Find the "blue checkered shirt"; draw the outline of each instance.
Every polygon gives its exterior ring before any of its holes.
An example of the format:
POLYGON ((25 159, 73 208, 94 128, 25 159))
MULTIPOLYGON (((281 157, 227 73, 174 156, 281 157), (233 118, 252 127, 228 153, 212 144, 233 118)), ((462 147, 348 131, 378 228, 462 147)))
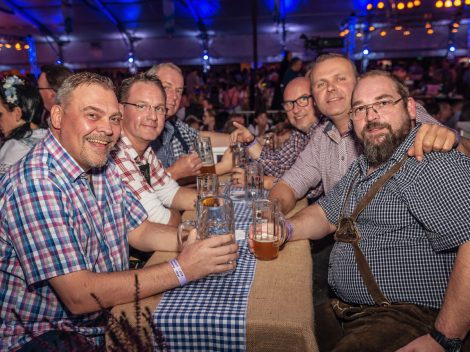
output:
POLYGON ((44 141, 40 143, 24 158, 10 169, 0 181, 0 351, 16 349, 30 340, 28 329, 35 336, 51 330, 74 330, 90 337, 96 337, 94 343, 101 343, 104 330, 99 313, 76 315, 70 313, 47 281, 54 277, 78 271, 109 272, 128 270, 128 248, 127 233, 138 225, 146 218, 146 214, 139 202, 125 187, 114 164, 110 163, 102 168, 92 170, 93 193, 85 173, 49 132, 44 141), (14 316, 15 310, 23 324, 14 316))
MULTIPOLYGON (((405 302, 437 309, 441 306, 458 247, 470 239, 470 181, 470 159, 459 152, 453 150, 448 153, 434 153, 426 154, 424 160, 420 162, 413 158, 408 159, 405 164, 382 188, 371 202, 358 217, 357 224, 361 238, 359 244, 384 295, 392 302, 405 302)), ((414 141, 417 129, 414 129, 393 155, 391 159, 367 176, 368 164, 363 155, 358 158, 337 185, 319 203, 324 210, 329 221, 334 224, 338 222, 347 191, 354 178, 359 174, 352 189, 350 200, 345 208, 345 215, 349 216, 357 204, 364 196, 374 182, 403 157, 414 141)), ((331 253, 328 280, 334 292, 344 301, 356 304, 374 304, 364 284, 357 267, 351 244, 336 242, 331 253)))
POLYGON ((187 124, 173 117, 171 120, 167 120, 163 131, 159 137, 150 144, 156 153, 158 158, 162 163, 165 168, 169 168, 171 166, 183 155, 189 153, 189 148, 200 133, 187 124), (175 129, 177 129, 186 144, 186 148, 175 135, 175 129))

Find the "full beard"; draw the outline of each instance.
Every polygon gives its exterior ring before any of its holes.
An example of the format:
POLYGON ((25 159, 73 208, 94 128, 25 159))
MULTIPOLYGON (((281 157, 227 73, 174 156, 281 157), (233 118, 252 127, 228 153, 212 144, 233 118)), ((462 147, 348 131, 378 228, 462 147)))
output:
POLYGON ((405 139, 408 135, 411 129, 411 119, 406 119, 401 128, 394 132, 389 124, 377 122, 370 122, 366 124, 361 132, 363 143, 363 152, 366 158, 373 167, 384 163, 388 161, 398 147, 405 139), (383 141, 377 144, 372 141, 366 134, 367 130, 376 128, 386 128, 389 132, 385 135, 379 137, 384 139, 383 141))

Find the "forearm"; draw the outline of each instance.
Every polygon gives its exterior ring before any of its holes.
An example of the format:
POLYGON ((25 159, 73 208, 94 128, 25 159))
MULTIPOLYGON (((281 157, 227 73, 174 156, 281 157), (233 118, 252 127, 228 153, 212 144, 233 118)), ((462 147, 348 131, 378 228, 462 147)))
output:
POLYGON ((137 228, 130 232, 129 231, 128 238, 129 244, 133 247, 141 251, 148 252, 152 252, 157 250, 164 251, 177 251, 177 244, 176 227, 145 221, 137 228))
POLYGON ((254 144, 253 144, 248 147, 247 148, 249 154, 252 159, 256 160, 260 157, 263 147, 257 140, 256 137, 254 137, 255 139, 253 140, 254 144), (255 143, 254 141, 256 140, 256 142, 255 143))
POLYGON ((274 187, 276 179, 274 176, 266 176, 265 174, 264 179, 264 187, 266 190, 270 190, 274 187))
POLYGON ((179 286, 179 283, 173 270, 168 263, 165 263, 138 270, 108 273, 96 273, 85 270, 64 275, 51 279, 50 282, 64 303, 71 312, 75 314, 82 314, 98 311, 102 308, 109 308, 119 304, 132 302, 135 298, 136 292, 135 275, 137 275, 139 288, 139 297, 143 298, 160 293, 179 286), (92 294, 96 296, 99 301, 99 303, 92 296, 92 294))
POLYGON ((195 202, 197 197, 197 193, 196 189, 185 187, 180 187, 173 199, 171 206, 172 208, 180 210, 195 210, 195 202))
POLYGON ((460 246, 449 281, 446 292, 444 302, 435 323, 435 328, 448 337, 457 337, 463 339, 470 329, 470 295, 467 293, 470 292, 470 241, 460 246))
POLYGON ((317 204, 313 204, 303 209, 294 215, 289 221, 293 229, 293 234, 291 240, 297 240, 308 239, 315 240, 320 239, 336 230, 336 226, 328 222, 326 215, 322 208, 317 204))
POLYGON ((273 187, 269 194, 269 199, 277 199, 281 210, 286 215, 290 210, 294 208, 296 202, 296 198, 293 190, 285 182, 281 180, 273 187))

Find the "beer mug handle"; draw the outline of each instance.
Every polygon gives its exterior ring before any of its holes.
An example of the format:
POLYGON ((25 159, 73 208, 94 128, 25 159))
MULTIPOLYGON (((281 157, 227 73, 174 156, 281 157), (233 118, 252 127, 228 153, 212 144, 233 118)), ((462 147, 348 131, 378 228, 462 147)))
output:
POLYGON ((187 220, 180 223, 177 230, 177 249, 180 253, 181 252, 184 246, 184 244, 191 229, 196 229, 197 225, 195 220, 187 220))
POLYGON ((275 230, 276 236, 275 246, 279 246, 283 245, 286 239, 287 235, 287 230, 286 221, 287 221, 282 213, 278 211, 277 213, 276 211, 275 222, 275 230))

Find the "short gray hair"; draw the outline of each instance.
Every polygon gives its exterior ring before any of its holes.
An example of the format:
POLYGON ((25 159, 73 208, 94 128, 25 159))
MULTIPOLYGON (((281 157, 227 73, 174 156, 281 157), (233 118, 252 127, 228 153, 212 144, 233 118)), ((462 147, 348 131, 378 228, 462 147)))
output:
POLYGON ((122 81, 120 88, 119 86, 118 96, 119 102, 126 102, 128 99, 130 90, 132 86, 136 83, 140 82, 154 84, 158 88, 159 88, 163 95, 166 102, 166 94, 163 86, 161 81, 156 74, 151 74, 148 72, 144 73, 140 73, 133 76, 122 81))
POLYGON ((183 75, 183 73, 180 67, 171 62, 164 62, 166 63, 161 63, 157 65, 154 66, 147 71, 148 74, 155 75, 159 76, 158 75, 159 70, 163 69, 164 68, 169 68, 174 70, 180 74, 182 77, 183 75))
POLYGON ((337 53, 327 53, 319 56, 318 56, 312 64, 309 70, 310 76, 309 74, 311 82, 312 80, 312 74, 314 69, 316 65, 320 63, 331 59, 340 58, 345 60, 349 62, 353 70, 355 76, 357 77, 358 73, 357 74, 357 69, 355 64, 352 60, 345 56, 341 54, 337 53))
POLYGON ((406 107, 407 100, 410 95, 409 90, 407 87, 398 77, 387 71, 381 70, 372 70, 365 73, 358 78, 360 80, 369 77, 384 77, 390 79, 394 84, 398 94, 399 94, 402 99, 403 97, 403 101, 406 107))
POLYGON ((73 75, 65 79, 57 92, 55 99, 56 104, 65 107, 69 102, 70 97, 74 90, 83 85, 98 85, 105 89, 110 90, 114 93, 115 91, 114 85, 110 78, 95 73, 87 72, 82 72, 73 75))

